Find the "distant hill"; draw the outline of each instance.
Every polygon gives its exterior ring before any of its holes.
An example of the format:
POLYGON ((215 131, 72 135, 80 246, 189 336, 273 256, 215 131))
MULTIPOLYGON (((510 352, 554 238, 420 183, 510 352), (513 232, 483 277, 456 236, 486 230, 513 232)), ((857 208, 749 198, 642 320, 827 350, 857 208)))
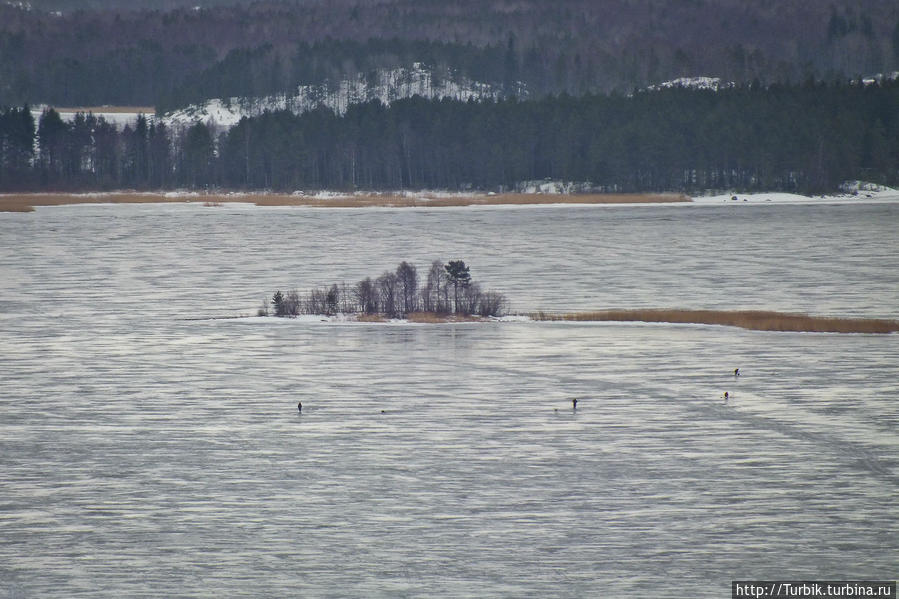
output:
POLYGON ((499 89, 508 95, 526 88, 532 97, 552 93, 623 92, 681 78, 703 76, 736 83, 817 80, 831 81, 899 70, 899 4, 892 0, 753 0, 456 0, 293 0, 247 3, 228 0, 35 0, 0 3, 0 105, 17 105, 24 102, 63 105, 152 105, 168 110, 214 98, 292 93, 299 85, 314 85, 365 76, 380 69, 409 68, 417 61, 499 89))

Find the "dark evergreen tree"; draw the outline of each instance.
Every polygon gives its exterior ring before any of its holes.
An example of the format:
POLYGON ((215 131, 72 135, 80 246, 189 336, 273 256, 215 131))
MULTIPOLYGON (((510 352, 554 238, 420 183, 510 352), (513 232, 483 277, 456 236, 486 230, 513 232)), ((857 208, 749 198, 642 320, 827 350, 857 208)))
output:
POLYGON ((172 180, 173 170, 171 151, 171 142, 167 127, 161 122, 150 126, 148 138, 147 182, 152 189, 163 189, 169 186, 172 180))
POLYGON ((13 108, 0 111, 0 188, 13 189, 30 183, 31 165, 34 158, 34 147, 35 123, 29 107, 26 105, 21 108, 13 108))
POLYGON ((39 152, 39 160, 43 179, 47 184, 56 185, 61 178, 63 165, 63 157, 65 149, 68 127, 54 109, 50 108, 42 113, 37 131, 39 152))
POLYGON ((464 261, 458 260, 454 261, 450 261, 444 266, 449 283, 453 287, 454 299, 454 311, 458 313, 463 312, 462 303, 460 299, 460 290, 464 290, 471 282, 470 268, 465 265, 464 261))
POLYGON ((178 178, 179 182, 192 188, 205 188, 215 183, 214 176, 215 172, 214 165, 215 153, 212 135, 208 127, 202 123, 196 123, 187 130, 181 143, 181 152, 178 167, 178 178))

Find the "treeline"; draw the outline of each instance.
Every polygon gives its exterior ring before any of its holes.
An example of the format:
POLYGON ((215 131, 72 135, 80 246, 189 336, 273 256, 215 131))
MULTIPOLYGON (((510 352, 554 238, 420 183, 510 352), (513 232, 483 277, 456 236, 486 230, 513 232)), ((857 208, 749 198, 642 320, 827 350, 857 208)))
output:
POLYGON ((375 279, 368 277, 351 286, 334 284, 329 287, 311 289, 304 297, 296 290, 284 294, 279 290, 274 294, 270 303, 266 300, 257 314, 264 316, 293 317, 303 314, 330 315, 339 314, 379 314, 392 318, 404 317, 417 312, 464 315, 501 316, 509 305, 503 293, 483 291, 480 285, 472 280, 469 267, 460 259, 443 264, 440 260, 432 262, 425 279, 421 281, 415 266, 405 261, 399 264, 395 271, 386 271, 375 279))
MULTIPOLYGON (((60 15, 0 3, 0 105, 43 103, 59 106, 92 106, 108 104, 155 106, 162 111, 214 97, 263 95, 294 91, 297 85, 341 80, 378 68, 409 67, 413 61, 496 86, 522 82, 534 98, 549 93, 625 92, 682 76, 707 75, 738 82, 800 81, 809 76, 829 80, 899 70, 899 5, 886 0, 782 1, 748 3, 743 0, 603 0, 568 0, 564 2, 487 0, 392 0, 270 1, 169 10, 124 10, 133 3, 94 0, 94 7, 117 6, 123 10, 77 10, 60 15)), ((144 8, 172 7, 177 2, 146 2, 144 8)))
POLYGON ((639 93, 631 97, 615 95, 560 96, 531 101, 504 100, 475 102, 431 101, 415 97, 385 106, 376 101, 351 107, 342 117, 324 108, 298 115, 279 111, 244 120, 218 137, 202 122, 178 132, 142 119, 118 133, 105 121, 87 115, 65 124, 52 109, 41 117, 37 132, 38 155, 33 155, 25 108, 0 111, 0 189, 216 188, 290 191, 301 189, 512 189, 522 181, 545 179, 590 182, 595 191, 690 191, 707 189, 776 190, 814 192, 835 190, 846 179, 860 179, 890 185, 899 184, 899 82, 869 85, 742 86, 717 92, 683 89, 639 93))
POLYGON ((45 110, 39 119, 36 130, 33 116, 27 105, 21 108, 0 109, 0 190, 7 191, 141 189, 199 188, 210 182, 215 160, 213 138, 209 129, 204 125, 184 130, 174 136, 162 122, 152 123, 141 114, 134 123, 119 130, 103 118, 79 112, 71 122, 64 121, 54 109, 45 110))

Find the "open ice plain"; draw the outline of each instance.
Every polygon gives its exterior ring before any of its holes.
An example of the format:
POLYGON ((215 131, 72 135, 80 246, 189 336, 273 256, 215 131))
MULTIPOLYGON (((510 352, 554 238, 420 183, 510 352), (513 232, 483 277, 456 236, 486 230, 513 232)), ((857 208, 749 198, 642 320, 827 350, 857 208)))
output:
POLYGON ((0 593, 16 597, 404 597, 638 597, 725 597, 734 578, 894 579, 899 566, 899 381, 899 336, 758 333, 715 326, 548 323, 385 325, 194 319, 249 314, 274 290, 359 280, 409 259, 425 269, 432 259, 465 259, 477 280, 510 296, 515 310, 659 307, 804 311, 816 314, 899 318, 899 205, 740 205, 327 210, 185 205, 74 206, 0 215, 0 593))

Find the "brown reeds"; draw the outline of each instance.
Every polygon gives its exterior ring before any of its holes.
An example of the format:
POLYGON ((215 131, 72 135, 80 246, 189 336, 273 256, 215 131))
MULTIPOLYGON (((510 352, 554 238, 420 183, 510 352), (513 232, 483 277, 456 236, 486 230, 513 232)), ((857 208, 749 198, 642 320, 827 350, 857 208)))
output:
POLYGON ((93 203, 162 203, 203 202, 210 205, 229 203, 251 203, 261 206, 352 207, 457 207, 481 205, 594 204, 644 204, 682 202, 690 202, 690 198, 682 194, 526 194, 520 193, 496 194, 444 195, 423 193, 415 195, 403 195, 392 193, 366 193, 339 195, 325 198, 312 196, 279 194, 240 194, 168 195, 158 192, 125 192, 89 194, 47 193, 31 193, 0 195, 0 211, 28 212, 39 206, 51 206, 93 203))
POLYGON ((371 323, 378 323, 387 322, 387 317, 382 314, 360 314, 355 317, 356 322, 371 323))
POLYGON ((632 310, 611 310, 557 314, 549 314, 540 312, 529 315, 535 320, 566 321, 628 321, 670 323, 709 324, 739 327, 745 329, 765 331, 851 333, 885 334, 899 331, 899 320, 824 317, 769 311, 736 311, 657 309, 634 309, 632 310))

